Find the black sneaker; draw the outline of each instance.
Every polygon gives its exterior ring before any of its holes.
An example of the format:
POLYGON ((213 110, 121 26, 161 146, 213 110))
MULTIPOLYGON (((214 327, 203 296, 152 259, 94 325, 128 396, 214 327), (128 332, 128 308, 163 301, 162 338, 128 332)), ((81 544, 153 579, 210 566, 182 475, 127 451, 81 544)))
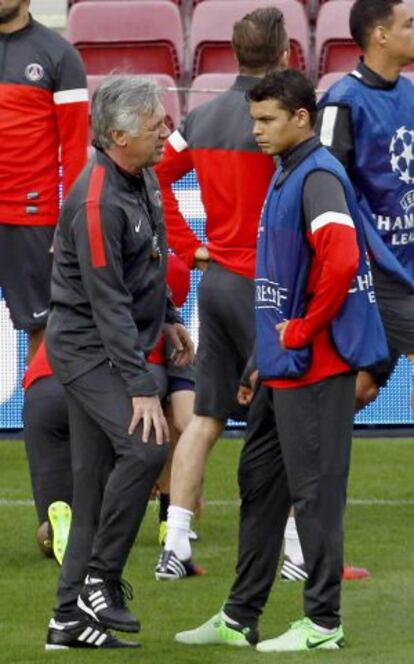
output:
POLYGON ((129 610, 126 606, 126 600, 133 600, 133 593, 131 585, 124 580, 104 580, 88 576, 82 589, 78 597, 77 604, 79 608, 95 620, 106 627, 125 632, 140 632, 140 625, 137 619, 129 610))
POLYGON ((202 568, 194 564, 191 558, 183 561, 178 558, 172 550, 164 550, 161 554, 155 570, 155 578, 158 580, 179 580, 187 577, 204 575, 207 572, 202 568))
POLYGON ((138 648, 140 644, 130 641, 124 641, 117 638, 99 624, 87 618, 78 621, 66 623, 61 623, 52 618, 49 623, 48 631, 45 646, 45 650, 64 650, 74 648, 138 648))

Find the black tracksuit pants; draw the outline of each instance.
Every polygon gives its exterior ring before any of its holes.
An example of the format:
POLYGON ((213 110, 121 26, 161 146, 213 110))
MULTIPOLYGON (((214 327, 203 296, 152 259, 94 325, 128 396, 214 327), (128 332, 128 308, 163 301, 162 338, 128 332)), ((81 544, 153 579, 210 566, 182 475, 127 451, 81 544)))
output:
POLYGON ((64 560, 59 579, 56 617, 59 621, 76 619, 79 614, 76 606, 77 596, 87 573, 102 578, 120 578, 143 518, 151 490, 167 458, 168 444, 156 445, 153 431, 148 443, 142 443, 142 424, 138 427, 132 436, 128 436, 128 426, 132 416, 132 404, 119 371, 104 363, 66 385, 65 390, 69 413, 73 476, 72 524, 64 560))
POLYGON ((35 504, 40 524, 48 520, 48 506, 55 501, 60 500, 72 504, 72 475, 68 417, 63 387, 54 376, 47 376, 37 380, 26 390, 23 411, 25 445, 29 466, 35 504))
POLYGON ((262 385, 255 396, 250 411, 246 439, 239 463, 239 480, 241 503, 237 575, 224 610, 232 618, 244 624, 256 624, 270 593, 278 565, 288 513, 291 505, 295 508, 296 521, 307 570, 309 577, 304 586, 304 613, 317 624, 329 628, 336 627, 340 621, 340 594, 343 563, 343 524, 349 468, 355 396, 355 373, 338 375, 308 386, 291 389, 271 389, 262 385))

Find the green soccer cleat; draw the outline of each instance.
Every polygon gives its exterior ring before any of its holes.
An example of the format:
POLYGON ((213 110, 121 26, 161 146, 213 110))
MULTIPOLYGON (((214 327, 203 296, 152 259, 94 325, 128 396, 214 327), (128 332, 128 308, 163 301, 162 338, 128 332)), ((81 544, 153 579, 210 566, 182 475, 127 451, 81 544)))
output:
POLYGON ((322 632, 317 629, 309 618, 306 617, 291 624, 290 629, 280 636, 273 639, 262 641, 255 648, 260 652, 276 652, 299 651, 309 651, 318 649, 335 650, 340 649, 344 647, 344 636, 343 629, 341 625, 333 632, 328 634, 322 632))
POLYGON ((243 626, 237 623, 230 624, 224 620, 223 613, 218 613, 205 623, 196 629, 177 633, 175 636, 175 641, 181 644, 192 645, 226 645, 238 647, 242 647, 254 645, 258 642, 258 633, 255 627, 243 626))
POLYGON ((69 505, 62 501, 55 501, 49 505, 48 512, 48 516, 52 531, 52 543, 54 555, 59 565, 62 565, 68 539, 71 521, 71 509, 69 505))
POLYGON ((162 520, 159 524, 159 533, 158 540, 160 545, 164 547, 166 539, 167 533, 167 522, 162 520))

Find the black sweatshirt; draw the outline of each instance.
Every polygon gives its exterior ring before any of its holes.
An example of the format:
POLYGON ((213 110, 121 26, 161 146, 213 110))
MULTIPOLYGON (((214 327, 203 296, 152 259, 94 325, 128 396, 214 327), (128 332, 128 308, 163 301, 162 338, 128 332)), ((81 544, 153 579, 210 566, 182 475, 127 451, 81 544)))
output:
POLYGON ((181 320, 167 297, 166 278, 167 248, 160 194, 157 179, 151 170, 143 169, 139 178, 122 171, 103 151, 99 150, 78 178, 64 204, 54 239, 54 260, 51 289, 51 311, 48 322, 46 338, 49 358, 56 374, 62 383, 67 383, 108 359, 120 370, 130 396, 157 394, 157 387, 144 358, 156 344, 164 321, 174 322, 181 320))

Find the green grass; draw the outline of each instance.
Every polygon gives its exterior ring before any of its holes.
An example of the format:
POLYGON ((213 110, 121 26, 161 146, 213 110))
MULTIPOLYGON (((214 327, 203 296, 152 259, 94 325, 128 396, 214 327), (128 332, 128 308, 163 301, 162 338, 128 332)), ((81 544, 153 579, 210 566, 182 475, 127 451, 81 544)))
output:
MULTIPOLYGON (((227 440, 219 443, 211 459, 206 484, 207 505, 203 519, 195 525, 203 540, 194 546, 196 560, 208 568, 208 574, 202 578, 173 583, 157 583, 153 576, 153 569, 158 556, 156 511, 150 506, 137 543, 133 550, 125 575, 135 587, 135 597, 132 606, 142 621, 142 650, 121 652, 78 652, 45 653, 43 646, 47 623, 53 606, 58 570, 55 562, 42 558, 33 539, 36 523, 34 508, 26 505, 6 505, 5 501, 27 500, 31 498, 23 444, 19 441, 0 441, 0 638, 0 661, 8 664, 13 662, 36 663, 130 662, 139 660, 149 664, 205 664, 247 664, 266 661, 299 664, 318 660, 330 664, 333 660, 343 663, 413 664, 414 660, 413 623, 414 586, 414 441, 392 440, 355 440, 349 493, 351 500, 347 514, 346 560, 350 562, 368 567, 374 576, 366 581, 344 583, 343 614, 347 648, 336 654, 320 652, 277 656, 256 653, 253 649, 242 650, 218 647, 197 648, 175 645, 171 639, 176 631, 196 626, 216 612, 225 598, 234 574, 237 534, 237 489, 235 479, 240 442, 227 440), (215 501, 231 501, 226 504, 214 504, 215 501), (398 501, 392 503, 374 501, 398 501)), ((276 583, 261 623, 261 638, 271 637, 285 630, 289 622, 301 616, 301 583, 276 583)))

